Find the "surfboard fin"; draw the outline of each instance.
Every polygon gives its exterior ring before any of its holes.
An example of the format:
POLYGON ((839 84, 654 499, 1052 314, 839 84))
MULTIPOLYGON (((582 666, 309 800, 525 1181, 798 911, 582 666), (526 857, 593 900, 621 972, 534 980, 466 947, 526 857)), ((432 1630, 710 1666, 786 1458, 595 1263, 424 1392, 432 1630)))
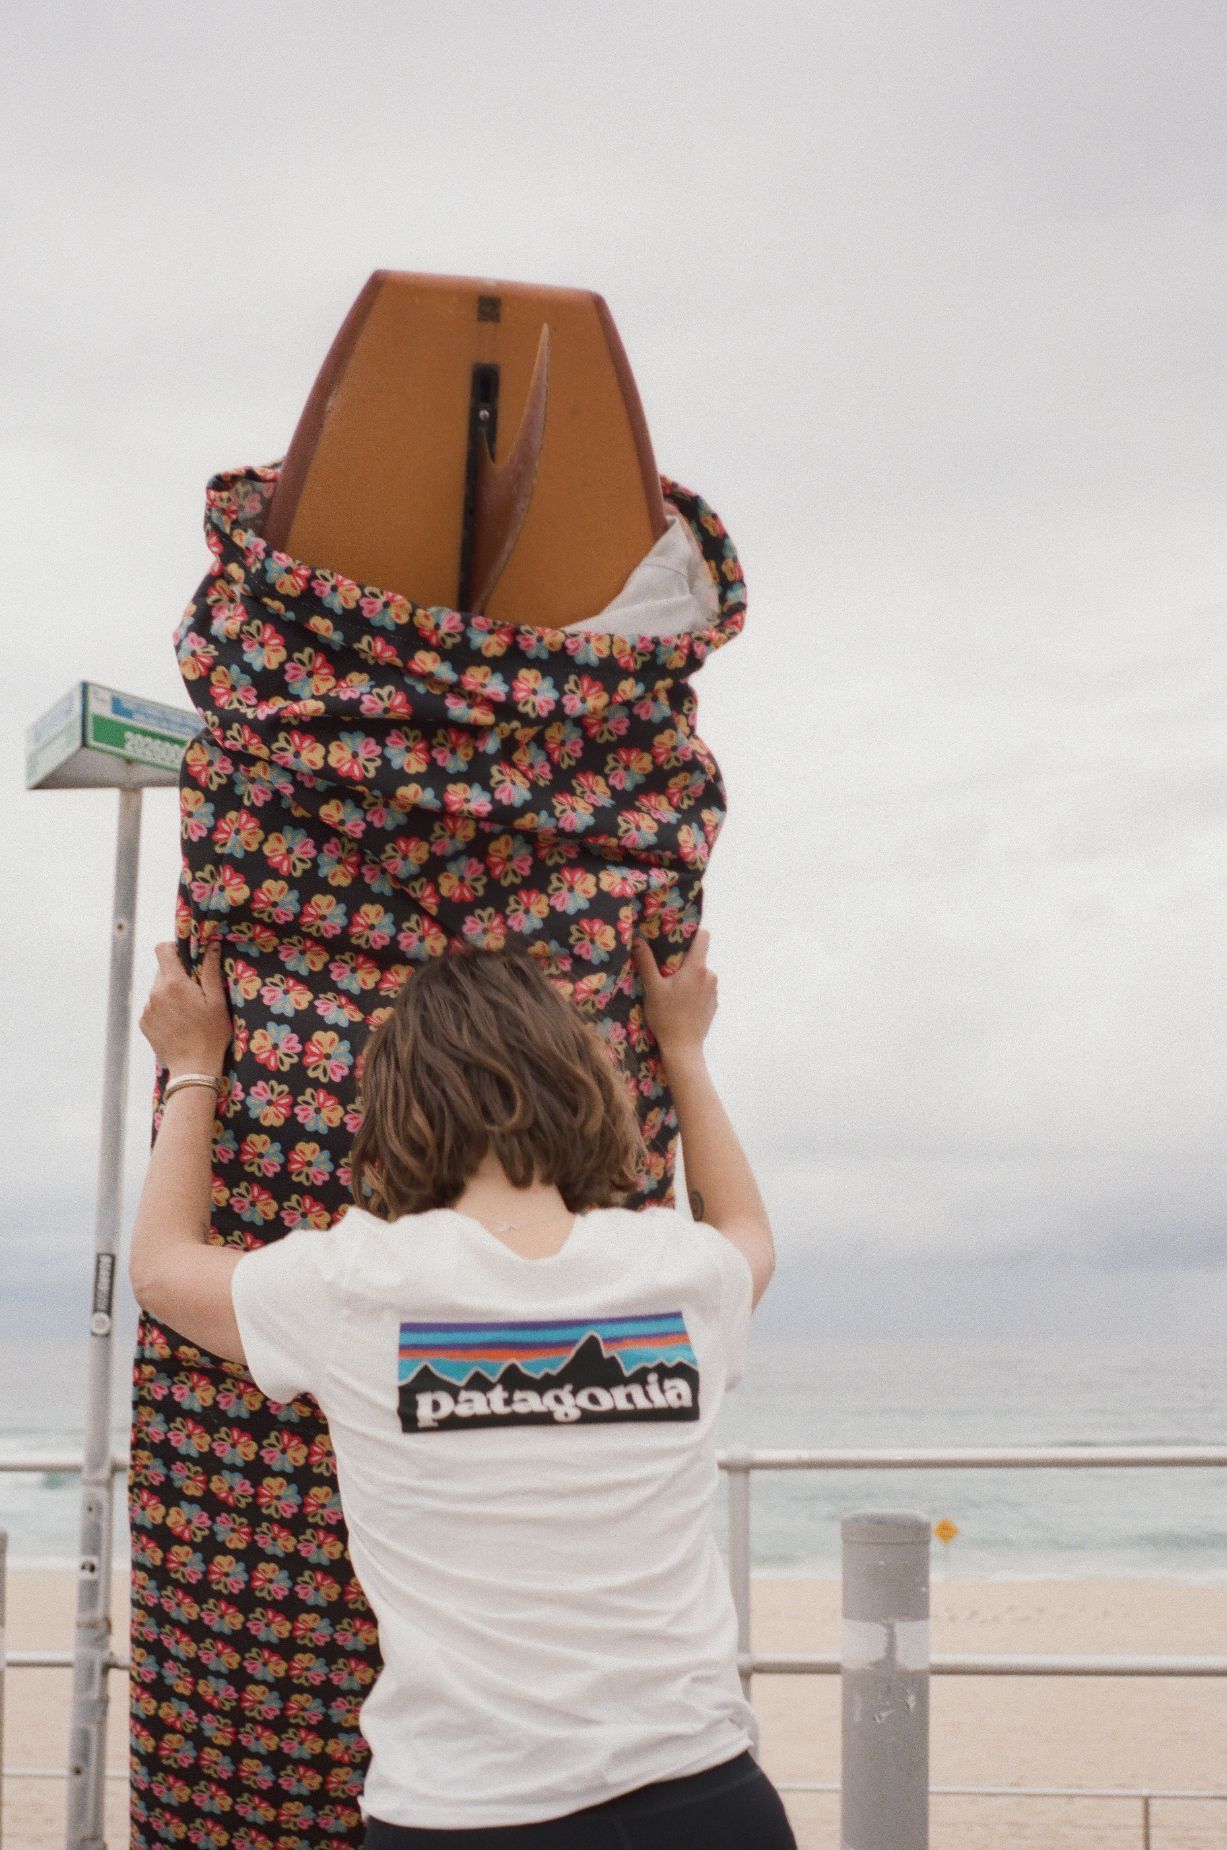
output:
POLYGON ((502 465, 495 464, 499 367, 475 363, 473 368, 460 571, 456 608, 480 613, 499 580, 522 529, 532 497, 544 441, 549 392, 550 332, 547 322, 541 328, 525 408, 512 444, 502 465))

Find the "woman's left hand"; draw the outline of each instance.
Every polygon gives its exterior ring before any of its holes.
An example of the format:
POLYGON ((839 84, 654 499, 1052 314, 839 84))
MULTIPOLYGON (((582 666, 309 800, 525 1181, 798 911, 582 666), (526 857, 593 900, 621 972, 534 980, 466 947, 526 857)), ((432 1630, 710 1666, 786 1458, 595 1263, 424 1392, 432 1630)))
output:
POLYGON ((221 943, 215 938, 204 955, 198 981, 184 970, 175 942, 163 942, 154 946, 159 968, 138 1025, 152 1047, 159 1064, 168 1069, 172 1077, 181 1072, 196 1071, 221 1075, 233 1035, 226 984, 221 965, 221 943))

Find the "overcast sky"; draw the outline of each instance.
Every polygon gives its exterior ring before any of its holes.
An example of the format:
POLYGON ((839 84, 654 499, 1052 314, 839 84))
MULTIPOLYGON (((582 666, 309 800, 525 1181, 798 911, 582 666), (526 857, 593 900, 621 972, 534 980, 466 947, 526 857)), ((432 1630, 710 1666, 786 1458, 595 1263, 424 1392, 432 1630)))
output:
MULTIPOLYGON (((750 590, 746 632, 699 674, 701 728, 725 771, 731 810, 706 886, 722 999, 712 1058, 774 1207, 782 1263, 760 1317, 784 1329, 1059 1327, 1214 1335, 1227 1323, 1224 990, 1227 389, 1223 361, 1227 165, 1221 119, 1227 19, 1219 0, 746 4, 413 5, 47 4, 8 0, 3 322, 5 953, 10 980, 6 1267, 10 1308, 72 1321, 86 1290, 97 1152, 116 795, 24 792, 24 729, 78 678, 187 706, 170 634, 208 562, 200 524, 209 474, 281 456, 334 331, 371 270, 386 267, 588 286, 608 300, 635 372, 661 468, 711 501, 740 547, 750 590)), ((134 1019, 171 921, 179 849, 174 792, 146 795, 134 1019)), ((153 1054, 133 1027, 125 1194, 130 1218, 147 1159, 153 1054)))

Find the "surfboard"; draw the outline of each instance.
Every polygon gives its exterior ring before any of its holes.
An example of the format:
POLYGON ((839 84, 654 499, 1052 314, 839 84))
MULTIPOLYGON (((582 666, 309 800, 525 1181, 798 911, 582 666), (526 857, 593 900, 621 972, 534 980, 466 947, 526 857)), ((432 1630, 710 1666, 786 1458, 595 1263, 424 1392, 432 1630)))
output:
POLYGON ((606 302, 595 292, 506 281, 380 270, 371 275, 332 343, 295 430, 263 527, 269 543, 299 559, 422 603, 484 613, 498 620, 558 628, 593 614, 611 600, 665 529, 666 517, 649 432, 631 369, 606 302))

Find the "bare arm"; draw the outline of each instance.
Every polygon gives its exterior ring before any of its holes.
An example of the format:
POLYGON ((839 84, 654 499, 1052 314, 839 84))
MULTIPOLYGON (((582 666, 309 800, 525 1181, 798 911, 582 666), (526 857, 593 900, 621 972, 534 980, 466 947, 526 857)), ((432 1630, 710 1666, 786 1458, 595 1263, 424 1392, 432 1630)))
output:
MULTIPOLYGON (((243 1252, 205 1244, 211 1205, 211 1154, 217 1095, 204 1086, 185 1087, 165 1102, 132 1232, 128 1273, 137 1301, 150 1315, 216 1355, 242 1363, 245 1357, 231 1298, 231 1276, 243 1252)), ((206 954, 198 983, 184 971, 173 942, 155 947, 160 969, 139 1025, 170 1077, 186 1072, 221 1073, 230 1039, 231 1025, 218 946, 206 954)))
POLYGON ((219 1357, 243 1363, 245 1356, 231 1300, 231 1277, 243 1251, 204 1243, 209 1221, 212 1140, 217 1096, 203 1087, 189 1087, 175 1094, 165 1105, 132 1231, 129 1276, 137 1302, 153 1317, 219 1357))
POLYGON ((645 1013, 661 1051, 679 1121, 687 1183, 694 1215, 716 1227, 745 1255, 753 1274, 756 1305, 772 1275, 776 1261, 770 1220, 752 1171, 705 1063, 703 1043, 717 1006, 716 975, 705 964, 710 934, 700 929, 679 970, 672 977, 662 977, 646 944, 636 939, 634 954, 645 996, 645 1013))

